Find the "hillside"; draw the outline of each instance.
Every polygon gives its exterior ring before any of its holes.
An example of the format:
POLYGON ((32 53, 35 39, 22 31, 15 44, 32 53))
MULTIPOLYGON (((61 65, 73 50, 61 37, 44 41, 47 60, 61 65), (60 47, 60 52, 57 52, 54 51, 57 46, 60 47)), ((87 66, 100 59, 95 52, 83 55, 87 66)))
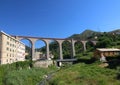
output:
POLYGON ((113 33, 116 34, 120 34, 120 29, 115 30, 108 32, 99 32, 87 29, 88 30, 86 30, 79 34, 74 34, 69 37, 69 38, 80 39, 82 40, 87 39, 94 39, 95 36, 99 36, 104 33, 113 34, 113 33))
POLYGON ((81 40, 86 39, 91 37, 92 39, 92 36, 99 35, 101 33, 99 32, 98 32, 90 30, 86 30, 81 33, 79 34, 74 34, 68 38, 81 39, 83 39, 81 40))
POLYGON ((75 64, 70 67, 62 69, 54 75, 50 81, 49 80, 48 85, 120 85, 120 81, 117 78, 118 74, 117 76, 117 70, 110 69, 106 68, 102 68, 98 65, 96 64, 92 64, 88 65, 83 63, 77 63, 79 64, 75 64))
POLYGON ((120 29, 116 29, 118 30, 114 30, 107 33, 109 33, 120 34, 120 29))

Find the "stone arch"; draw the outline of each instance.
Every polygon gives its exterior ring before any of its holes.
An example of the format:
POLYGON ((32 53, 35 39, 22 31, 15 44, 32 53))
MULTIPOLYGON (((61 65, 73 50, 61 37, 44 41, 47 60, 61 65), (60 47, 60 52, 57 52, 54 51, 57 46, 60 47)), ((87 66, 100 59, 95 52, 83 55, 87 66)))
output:
POLYGON ((26 38, 22 38, 18 39, 23 43, 24 43, 25 47, 25 59, 31 60, 32 58, 32 41, 30 39, 26 38))
POLYGON ((84 51, 83 43, 79 40, 77 42, 76 40, 74 44, 75 46, 75 51, 76 55, 77 55, 84 51))
POLYGON ((32 40, 30 38, 24 37, 20 37, 16 36, 15 38, 21 41, 22 40, 29 40, 32 44, 32 40))
POLYGON ((34 56, 35 59, 33 60, 39 60, 48 58, 46 56, 46 42, 45 41, 41 39, 37 39, 34 43, 35 49, 34 48, 35 55, 34 53, 35 58, 34 56))
POLYGON ((52 38, 49 42, 49 46, 50 54, 49 52, 50 56, 48 56, 52 59, 59 59, 59 42, 57 40, 53 39, 52 38))

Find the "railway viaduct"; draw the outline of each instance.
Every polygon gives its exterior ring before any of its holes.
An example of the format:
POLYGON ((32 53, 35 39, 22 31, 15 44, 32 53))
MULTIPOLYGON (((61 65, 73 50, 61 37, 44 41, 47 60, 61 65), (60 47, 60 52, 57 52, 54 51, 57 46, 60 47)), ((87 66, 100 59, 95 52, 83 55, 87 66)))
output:
POLYGON ((78 41, 82 43, 84 50, 85 52, 86 50, 86 43, 89 42, 90 42, 94 45, 96 45, 97 41, 93 40, 81 40, 77 39, 65 38, 66 39, 58 38, 46 38, 38 37, 24 36, 17 36, 11 35, 14 37, 19 40, 25 39, 30 41, 32 46, 31 51, 32 49, 32 59, 34 59, 35 49, 34 51, 35 47, 35 43, 37 40, 41 40, 45 42, 46 46, 46 56, 48 60, 49 58, 49 43, 50 45, 49 41, 53 40, 57 42, 59 46, 59 59, 61 59, 62 61, 63 57, 62 47, 62 43, 65 41, 69 41, 71 45, 71 49, 72 53, 71 51, 72 56, 71 54, 72 59, 76 54, 75 53, 75 47, 74 47, 76 42, 78 42, 78 41))

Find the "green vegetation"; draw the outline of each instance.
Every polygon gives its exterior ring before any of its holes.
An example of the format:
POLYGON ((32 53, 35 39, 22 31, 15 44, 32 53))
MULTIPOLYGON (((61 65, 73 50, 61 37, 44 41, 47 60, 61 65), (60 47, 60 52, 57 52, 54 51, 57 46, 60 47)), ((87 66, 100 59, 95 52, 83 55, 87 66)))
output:
POLYGON ((120 48, 120 35, 116 34, 103 33, 102 35, 99 35, 98 41, 99 41, 96 46, 96 47, 103 48, 109 48, 113 47, 120 48))
MULTIPOLYGON (((66 63, 62 65, 64 66, 57 72, 55 74, 47 83, 49 85, 120 85, 120 72, 119 55, 118 58, 116 58, 118 62, 116 62, 116 60, 108 62, 109 66, 106 68, 100 67, 101 63, 93 58, 93 51, 97 48, 109 48, 113 47, 120 48, 120 36, 117 30, 112 32, 106 33, 105 31, 104 33, 87 30, 88 31, 85 31, 81 34, 76 34, 68 38, 80 39, 89 40, 94 39, 98 41, 97 45, 94 47, 92 43, 90 42, 87 43, 87 50, 85 53, 83 50, 83 44, 82 46, 81 42, 76 42, 75 45, 76 56, 75 57, 79 60, 73 64, 75 65, 71 65, 70 63, 66 63), (94 38, 97 37, 96 39, 94 38)), ((28 56, 25 58, 29 60, 29 61, 21 62, 17 62, 12 64, 2 65, 0 67, 0 85, 35 85, 40 82, 43 78, 43 76, 51 72, 56 70, 56 67, 52 66, 48 68, 35 68, 31 65, 35 62, 30 61, 31 60, 30 52, 28 56)), ((70 58, 71 54, 71 44, 67 41, 66 41, 62 44, 63 48, 63 53, 64 59, 66 58, 70 58)), ((55 56, 54 59, 57 59, 59 55, 59 47, 57 42, 51 42, 50 46, 50 50, 53 55, 55 56)), ((44 47, 41 48, 36 50, 41 50, 45 54, 46 48, 44 47)), ((27 48, 28 53, 30 49, 29 47, 28 47, 27 48)))
POLYGON ((55 70, 56 68, 53 66, 52 66, 48 68, 33 68, 35 67, 30 68, 30 64, 32 64, 28 61, 24 61, 26 62, 18 62, 11 64, 4 65, 0 66, 0 85, 35 85, 40 82, 43 78, 44 75, 49 73, 50 72, 55 70))
POLYGON ((120 81, 118 80, 117 79, 117 71, 112 69, 104 68, 99 67, 97 63, 95 64, 96 63, 92 64, 89 64, 79 63, 65 69, 65 68, 60 70, 60 71, 56 73, 58 75, 56 75, 49 81, 49 85, 120 85, 120 81))
MULTIPOLYGON (((112 61, 108 62, 109 67, 108 65, 106 68, 104 68, 100 65, 105 65, 100 62, 95 60, 93 57, 93 51, 97 48, 111 48, 115 47, 116 48, 120 48, 120 35, 113 32, 108 33, 104 32, 105 33, 99 33, 97 34, 93 32, 88 31, 91 33, 91 35, 90 36, 86 36, 89 35, 86 30, 85 32, 87 35, 81 36, 85 39, 93 39, 96 35, 97 37, 97 39, 96 39, 98 42, 96 46, 94 47, 91 43, 87 43, 87 51, 85 52, 82 51, 82 45, 78 43, 76 43, 75 48, 77 55, 75 57, 79 60, 75 63, 77 64, 67 66, 63 65, 65 67, 62 67, 60 71, 55 74, 53 78, 49 81, 48 80, 48 85, 120 85, 120 80, 119 82, 120 76, 120 65, 119 63, 120 59, 118 55, 118 57, 110 58, 108 58, 112 61), (94 34, 92 35, 92 32, 94 34)), ((75 38, 78 39, 78 37, 81 35, 75 35, 75 38)), ((72 36, 71 38, 73 38, 72 36)))
POLYGON ((43 78, 44 75, 49 73, 51 71, 48 67, 48 69, 42 68, 32 68, 30 69, 16 70, 9 72, 7 74, 4 79, 5 81, 4 80, 5 84, 6 85, 35 85, 41 81, 44 77, 43 78))
MULTIPOLYGON (((120 37, 119 30, 117 30, 110 32, 97 32, 89 30, 85 30, 83 33, 79 34, 75 34, 69 37, 69 39, 74 38, 72 39, 87 40, 90 41, 88 42, 86 43, 87 51, 88 52, 92 52, 97 48, 114 48, 112 47, 116 48, 120 48, 120 37), (94 47, 93 43, 90 42, 92 40, 94 40, 98 41, 97 45, 95 46, 94 47)), ((71 43, 67 42, 69 41, 64 41, 62 45, 63 52, 63 56, 66 60, 66 58, 70 58, 71 56, 71 43)), ((59 53, 59 47, 57 42, 54 42, 50 43, 50 50, 53 55, 54 55, 54 59, 58 59, 59 53)), ((75 51, 77 55, 81 54, 83 51, 83 46, 81 42, 79 41, 75 43, 75 51)), ((38 50, 42 49, 41 50, 44 54, 46 51, 46 49, 47 48, 43 47, 39 49, 38 50)))

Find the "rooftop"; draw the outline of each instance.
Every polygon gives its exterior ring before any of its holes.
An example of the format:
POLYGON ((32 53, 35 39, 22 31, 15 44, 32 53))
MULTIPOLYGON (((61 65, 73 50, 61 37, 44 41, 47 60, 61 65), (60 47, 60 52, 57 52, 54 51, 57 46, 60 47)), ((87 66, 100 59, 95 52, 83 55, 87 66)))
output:
POLYGON ((120 49, 116 48, 99 48, 96 50, 103 51, 120 51, 120 49))

